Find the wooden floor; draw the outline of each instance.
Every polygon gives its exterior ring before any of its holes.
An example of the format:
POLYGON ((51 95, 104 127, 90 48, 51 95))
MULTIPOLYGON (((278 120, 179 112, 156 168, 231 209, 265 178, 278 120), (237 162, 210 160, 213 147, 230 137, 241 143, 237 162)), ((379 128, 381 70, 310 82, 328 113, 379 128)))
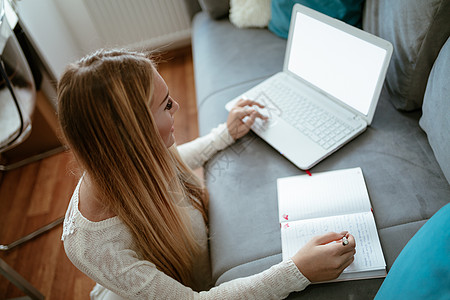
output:
MULTIPOLYGON (((71 195, 78 181, 75 162, 70 151, 55 155, 12 171, 0 173, 0 244, 7 244, 22 236, 31 232, 43 225, 51 222, 64 214, 71 195)), ((67 258, 61 243, 62 225, 50 232, 8 252, 0 252, 0 258, 12 267, 40 291, 48 299, 89 299, 89 293, 95 283, 75 268, 67 258)), ((180 108, 175 117, 175 137, 178 145, 198 137, 197 115, 192 60, 192 56, 189 47, 178 50, 166 53, 159 65, 159 71, 169 87, 172 97, 180 103, 180 108)), ((5 299, 24 296, 24 294, 0 275, 0 299, 5 299)), ((50 118, 54 118, 54 114, 47 111, 42 113, 50 118)), ((48 122, 54 125, 54 119, 48 122)))

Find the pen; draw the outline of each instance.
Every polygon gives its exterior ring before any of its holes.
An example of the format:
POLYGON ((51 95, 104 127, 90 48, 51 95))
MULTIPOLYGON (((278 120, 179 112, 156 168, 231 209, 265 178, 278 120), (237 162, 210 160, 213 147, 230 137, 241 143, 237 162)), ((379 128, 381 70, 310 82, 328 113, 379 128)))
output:
POLYGON ((348 244, 349 242, 346 236, 345 235, 342 239, 342 243, 344 246, 348 244))

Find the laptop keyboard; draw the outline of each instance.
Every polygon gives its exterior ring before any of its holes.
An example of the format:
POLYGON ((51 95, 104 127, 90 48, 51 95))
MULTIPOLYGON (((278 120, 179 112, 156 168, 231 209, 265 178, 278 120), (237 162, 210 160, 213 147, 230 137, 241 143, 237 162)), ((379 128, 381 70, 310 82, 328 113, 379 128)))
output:
MULTIPOLYGON (((270 117, 275 114, 283 119, 289 124, 298 129, 312 140, 325 149, 328 149, 355 130, 348 124, 328 112, 303 96, 288 88, 280 82, 272 82, 272 88, 267 91, 267 85, 264 92, 259 92, 253 99, 268 107, 260 112, 270 117), (284 99, 276 104, 269 99, 284 99)), ((264 130, 265 122, 255 122, 255 130, 264 130)))

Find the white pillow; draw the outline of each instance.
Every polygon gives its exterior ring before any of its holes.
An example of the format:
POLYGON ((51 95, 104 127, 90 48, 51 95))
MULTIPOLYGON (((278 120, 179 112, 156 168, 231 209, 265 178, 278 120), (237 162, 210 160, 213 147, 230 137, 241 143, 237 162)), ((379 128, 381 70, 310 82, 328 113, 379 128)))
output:
POLYGON ((267 26, 271 18, 271 0, 230 0, 230 14, 229 16, 231 23, 240 28, 253 27, 258 27, 262 28, 267 26))

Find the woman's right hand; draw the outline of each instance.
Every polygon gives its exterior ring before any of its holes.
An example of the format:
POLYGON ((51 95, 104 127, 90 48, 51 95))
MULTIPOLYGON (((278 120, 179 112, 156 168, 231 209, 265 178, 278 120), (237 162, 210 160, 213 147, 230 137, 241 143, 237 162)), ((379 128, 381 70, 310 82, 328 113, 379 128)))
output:
POLYGON ((264 116, 251 106, 257 106, 264 109, 264 105, 252 100, 246 99, 240 99, 233 107, 230 111, 228 116, 227 123, 228 131, 235 141, 240 138, 249 132, 256 119, 259 118, 263 120, 267 120, 268 116, 264 116), (243 120, 246 116, 248 118, 244 123, 243 120))
POLYGON ((354 237, 346 232, 337 233, 333 232, 330 232, 321 236, 317 236, 313 238, 292 257, 292 259, 302 274, 312 282, 318 282, 331 280, 337 278, 342 272, 342 271, 352 263, 354 259, 355 249, 355 241, 354 237), (348 239, 348 244, 344 246, 341 240, 345 235, 348 239))

